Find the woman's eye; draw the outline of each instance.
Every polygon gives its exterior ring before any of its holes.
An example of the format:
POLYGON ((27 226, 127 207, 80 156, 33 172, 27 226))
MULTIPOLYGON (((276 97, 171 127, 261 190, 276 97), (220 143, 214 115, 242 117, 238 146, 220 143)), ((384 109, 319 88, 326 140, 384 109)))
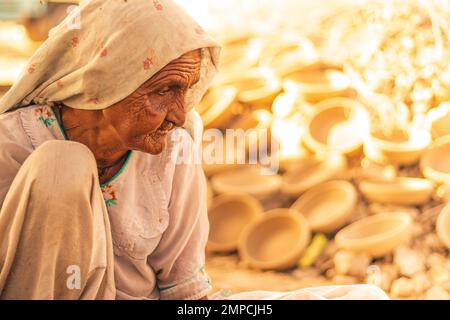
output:
POLYGON ((157 91, 157 94, 160 95, 164 95, 171 91, 171 87, 167 86, 157 91))

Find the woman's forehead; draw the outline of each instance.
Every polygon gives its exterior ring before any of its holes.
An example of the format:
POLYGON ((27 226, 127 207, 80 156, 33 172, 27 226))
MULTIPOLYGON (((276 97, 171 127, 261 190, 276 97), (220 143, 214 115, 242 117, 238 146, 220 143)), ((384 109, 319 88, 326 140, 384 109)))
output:
POLYGON ((200 48, 196 50, 190 51, 173 60, 159 71, 146 82, 146 84, 152 84, 156 81, 158 82, 168 77, 175 77, 181 79, 188 79, 194 82, 198 81, 200 73, 201 57, 201 53, 200 48))

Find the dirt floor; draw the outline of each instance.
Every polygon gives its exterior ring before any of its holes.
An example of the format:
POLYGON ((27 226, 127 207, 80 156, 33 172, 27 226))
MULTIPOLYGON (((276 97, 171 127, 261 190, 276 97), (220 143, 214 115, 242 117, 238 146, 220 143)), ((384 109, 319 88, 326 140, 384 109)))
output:
POLYGON ((232 255, 208 255, 206 261, 206 269, 212 281, 213 287, 213 293, 223 289, 234 293, 246 291, 260 290, 275 291, 289 291, 308 287, 331 284, 330 281, 319 275, 317 270, 313 269, 300 270, 296 269, 291 271, 281 272, 252 270, 241 264, 236 254, 232 255))

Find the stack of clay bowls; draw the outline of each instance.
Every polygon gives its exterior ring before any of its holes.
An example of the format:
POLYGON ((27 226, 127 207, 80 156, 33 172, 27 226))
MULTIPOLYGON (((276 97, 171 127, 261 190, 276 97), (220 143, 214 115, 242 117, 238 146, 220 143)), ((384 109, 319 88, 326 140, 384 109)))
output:
POLYGON ((290 268, 296 265, 300 257, 310 242, 311 235, 307 220, 296 210, 283 208, 284 209, 275 209, 264 213, 245 228, 239 242, 239 252, 243 262, 250 267, 265 270, 282 270, 290 268))

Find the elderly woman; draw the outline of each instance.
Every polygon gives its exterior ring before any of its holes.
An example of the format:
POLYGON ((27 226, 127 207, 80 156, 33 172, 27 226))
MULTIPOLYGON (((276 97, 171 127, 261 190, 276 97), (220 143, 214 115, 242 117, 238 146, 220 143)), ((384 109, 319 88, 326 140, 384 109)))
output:
MULTIPOLYGON (((202 128, 198 115, 192 109, 202 96, 216 71, 220 49, 195 22, 171 1, 129 0, 85 0, 80 9, 51 31, 48 39, 32 57, 20 78, 0 102, 0 287, 0 299, 204 299, 212 286, 204 270, 204 249, 208 233, 206 205, 206 182, 201 167, 193 162, 202 128), (79 30, 70 27, 75 14, 80 14, 81 24, 79 30), (187 147, 192 153, 181 164, 177 159, 187 147)), ((318 293, 302 291, 297 297, 310 298, 318 293)), ((255 293, 239 298, 268 296, 255 293)), ((331 288, 330 296, 337 295, 331 288)))
POLYGON ((220 49, 195 22, 171 1, 127 0, 83 1, 80 9, 51 31, 48 39, 31 58, 24 73, 0 102, 0 207, 0 297, 4 299, 23 298, 67 299, 160 298, 197 299, 205 297, 211 286, 204 269, 204 248, 208 233, 205 196, 206 182, 200 166, 193 164, 180 164, 174 159, 182 146, 194 145, 192 137, 201 135, 201 123, 195 113, 188 113, 203 94, 215 73, 220 49), (81 15, 80 29, 71 28, 75 13, 81 15), (75 281, 79 270, 80 282, 75 281))

